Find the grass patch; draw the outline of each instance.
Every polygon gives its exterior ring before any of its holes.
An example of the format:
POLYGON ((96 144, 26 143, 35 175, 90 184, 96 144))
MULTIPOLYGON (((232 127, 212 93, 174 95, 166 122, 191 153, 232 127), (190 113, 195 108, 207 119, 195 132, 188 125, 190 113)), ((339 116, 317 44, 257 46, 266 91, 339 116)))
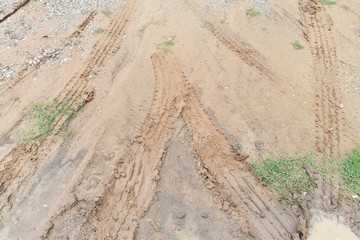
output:
POLYGON ((106 30, 100 27, 99 27, 94 30, 94 34, 100 34, 105 32, 106 30))
POLYGON ((332 184, 332 176, 333 178, 336 174, 336 177, 339 177, 339 172, 341 161, 342 160, 338 157, 330 157, 326 158, 323 158, 322 160, 315 163, 314 168, 322 177, 323 181, 328 184, 332 184))
POLYGON ((249 8, 245 10, 245 12, 246 16, 251 17, 255 17, 260 15, 260 12, 256 10, 253 8, 249 8))
POLYGON ((250 167, 256 177, 258 177, 260 181, 268 185, 270 189, 275 190, 278 194, 279 200, 281 200, 289 203, 292 202, 292 197, 293 193, 301 193, 308 192, 309 188, 312 186, 313 182, 306 172, 305 167, 308 164, 314 164, 314 159, 312 155, 308 154, 303 156, 293 157, 282 157, 274 159, 270 158, 266 159, 262 162, 258 163, 251 163, 250 167))
POLYGON ((326 5, 335 5, 337 2, 337 0, 323 0, 323 3, 326 5))
POLYGON ((304 47, 301 42, 297 40, 297 41, 292 42, 292 45, 295 50, 299 50, 304 48, 304 47))
POLYGON ((322 176, 324 182, 329 185, 338 184, 338 180, 342 179, 341 195, 347 198, 360 202, 360 147, 357 147, 343 156, 329 157, 325 157, 320 161, 316 161, 312 154, 302 155, 297 155, 293 157, 288 156, 276 158, 268 158, 261 162, 250 163, 250 168, 255 176, 263 183, 278 194, 278 199, 291 205, 292 201, 293 193, 301 194, 309 192, 313 186, 314 181, 307 173, 306 166, 310 166, 318 173, 322 176))
MULTIPOLYGON (((55 100, 50 102, 35 103, 31 105, 29 109, 25 113, 25 119, 29 124, 26 130, 21 132, 20 144, 26 144, 30 142, 35 142, 40 141, 51 135, 56 125, 58 120, 61 116, 65 116, 65 122, 61 125, 59 131, 55 134, 58 134, 63 137, 68 137, 73 135, 72 130, 70 130, 68 126, 68 122, 74 115, 76 111, 69 107, 70 103, 68 101, 64 102, 59 102, 55 100)), ((78 103, 75 109, 80 109, 83 104, 78 103)))
POLYGON ((106 16, 110 16, 112 13, 110 9, 106 8, 101 12, 106 16))
POLYGON ((9 35, 14 32, 12 31, 14 30, 12 30, 8 28, 4 29, 4 33, 5 35, 9 35))
POLYGON ((344 180, 344 181, 348 186, 350 190, 355 192, 356 194, 360 194, 360 147, 354 149, 346 155, 346 160, 341 162, 341 175, 344 180))
POLYGON ((160 49, 167 51, 171 49, 174 45, 175 43, 174 39, 175 41, 175 37, 174 35, 172 36, 167 36, 163 37, 163 41, 157 45, 157 48, 160 49))

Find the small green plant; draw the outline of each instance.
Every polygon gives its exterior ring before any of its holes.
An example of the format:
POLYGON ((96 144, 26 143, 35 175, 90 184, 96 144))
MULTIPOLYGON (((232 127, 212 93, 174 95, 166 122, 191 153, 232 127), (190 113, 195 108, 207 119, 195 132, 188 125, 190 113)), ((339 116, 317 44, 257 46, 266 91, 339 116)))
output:
POLYGON ((349 186, 350 190, 355 192, 356 194, 360 194, 360 147, 353 149, 352 151, 347 154, 347 156, 346 160, 341 163, 341 173, 342 177, 347 185, 349 186))
POLYGON ((293 42, 292 41, 292 45, 294 49, 299 50, 304 48, 304 47, 301 43, 301 42, 297 40, 293 42))
POLYGON ((213 24, 209 22, 204 20, 203 22, 202 20, 202 27, 207 29, 212 32, 215 31, 215 28, 213 24))
POLYGON ((12 30, 8 28, 4 29, 4 33, 5 35, 9 35, 14 32, 12 31, 14 30, 12 30))
POLYGON ((313 164, 314 160, 312 155, 308 154, 308 155, 299 156, 295 157, 282 157, 274 159, 266 159, 260 163, 251 163, 250 167, 256 177, 258 177, 260 181, 268 185, 269 187, 277 192, 280 200, 290 203, 292 200, 292 193, 301 193, 308 192, 309 188, 312 186, 313 182, 305 170, 305 166, 309 164, 313 164))
POLYGON ((94 34, 100 34, 106 31, 106 30, 100 27, 99 27, 94 30, 94 34))
POLYGON ((32 104, 28 110, 26 111, 24 116, 26 121, 28 122, 28 128, 21 133, 20 144, 25 144, 31 142, 41 141, 50 135, 54 129, 56 124, 58 120, 61 116, 65 116, 65 121, 60 127, 59 134, 65 134, 66 136, 69 130, 68 126, 68 122, 74 115, 76 110, 73 110, 70 106, 70 101, 59 102, 55 100, 50 102, 36 103, 32 104))
POLYGON ((259 16, 260 14, 261 13, 253 8, 248 8, 247 10, 246 8, 245 14, 246 12, 246 16, 251 17, 259 16))
POLYGON ((110 9, 106 8, 101 12, 106 16, 110 16, 112 13, 110 9))
POLYGON ((323 3, 327 5, 334 5, 338 2, 335 0, 323 0, 323 3))
POLYGON ((174 39, 175 41, 175 36, 165 36, 164 38, 163 36, 163 41, 157 45, 157 48, 160 49, 167 51, 171 49, 174 45, 175 43, 174 39))

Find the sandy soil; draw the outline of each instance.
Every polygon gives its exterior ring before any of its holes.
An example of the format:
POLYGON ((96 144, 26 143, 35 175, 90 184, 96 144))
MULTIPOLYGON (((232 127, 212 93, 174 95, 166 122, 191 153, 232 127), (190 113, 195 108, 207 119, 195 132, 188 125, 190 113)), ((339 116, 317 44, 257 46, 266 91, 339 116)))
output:
MULTIPOLYGON (((99 3, 95 1, 7 0, 0 3, 0 199, 0 239, 283 239, 303 239, 307 238, 312 208, 341 216, 354 233, 360 236, 360 207, 341 200, 338 189, 330 188, 309 168, 318 186, 315 192, 297 198, 297 205, 292 207, 281 206, 274 194, 261 185, 250 172, 247 163, 274 154, 288 154, 299 150, 315 152, 319 157, 338 154, 353 147, 360 138, 360 42, 360 1, 344 0, 328 7, 319 0, 281 1, 239 0, 229 1, 115 0, 99 3), (79 101, 85 104, 71 121, 70 125, 75 131, 74 138, 54 141, 52 136, 37 143, 22 145, 18 144, 20 131, 28 126, 22 114, 32 102, 53 101, 65 102, 74 110, 79 101), (157 47, 165 38, 173 38, 175 44, 167 52, 157 47), (244 12, 251 6, 261 13, 256 17, 247 17, 244 12), (291 44, 297 39, 306 47, 296 51, 291 44), (104 9, 109 9, 112 14, 104 14, 104 9)), ((54 135, 66 119, 60 116, 53 130, 54 135)))

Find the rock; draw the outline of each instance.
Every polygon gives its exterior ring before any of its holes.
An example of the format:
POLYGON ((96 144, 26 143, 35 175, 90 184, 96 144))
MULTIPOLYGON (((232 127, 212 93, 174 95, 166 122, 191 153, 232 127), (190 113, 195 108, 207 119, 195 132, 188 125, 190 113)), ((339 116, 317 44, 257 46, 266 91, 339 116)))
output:
POLYGON ((202 218, 208 218, 208 216, 209 216, 207 212, 202 212, 201 215, 202 218))
POLYGON ((179 219, 184 219, 186 217, 186 213, 181 211, 177 211, 179 212, 175 212, 173 215, 174 218, 179 219))
POLYGON ((86 214, 86 210, 82 208, 81 209, 80 208, 78 212, 81 216, 85 216, 86 214))
POLYGON ((85 101, 86 102, 90 102, 94 97, 95 92, 93 88, 89 87, 85 92, 84 91, 81 97, 81 99, 85 101))
POLYGON ((226 201, 224 201, 222 208, 222 210, 227 211, 230 209, 230 203, 226 201))
POLYGON ((263 150, 264 146, 264 143, 261 141, 258 140, 254 142, 255 147, 260 151, 263 150))
POLYGON ((114 177, 117 179, 122 178, 124 178, 128 175, 124 172, 120 172, 120 173, 116 171, 114 174, 114 177))

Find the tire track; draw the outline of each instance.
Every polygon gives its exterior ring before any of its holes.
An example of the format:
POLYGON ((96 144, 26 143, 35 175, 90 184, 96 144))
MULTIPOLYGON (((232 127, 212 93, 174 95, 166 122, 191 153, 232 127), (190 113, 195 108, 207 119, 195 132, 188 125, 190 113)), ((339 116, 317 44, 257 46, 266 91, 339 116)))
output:
MULTIPOLYGON (((129 1, 126 5, 122 6, 116 14, 110 24, 108 33, 103 35, 101 39, 98 41, 83 68, 74 75, 55 99, 60 103, 66 103, 67 107, 76 111, 85 104, 93 99, 94 91, 89 84, 89 75, 91 71, 96 71, 102 66, 103 62, 111 57, 120 47, 123 38, 117 37, 124 32, 128 24, 128 20, 135 9, 136 1, 129 1)), ((12 207, 14 199, 20 195, 36 172, 39 165, 42 154, 51 146, 52 142, 50 138, 37 143, 32 143, 25 146, 18 146, 11 151, 1 162, 0 167, 0 201, 1 217, 3 221, 12 207)), ((51 133, 55 135, 59 132, 64 122, 70 119, 65 116, 61 116, 58 120, 51 133)))
POLYGON ((13 8, 10 12, 6 13, 4 16, 0 17, 0 23, 1 23, 10 17, 14 14, 19 10, 30 2, 30 0, 23 0, 21 1, 17 4, 13 8))
POLYGON ((215 26, 211 31, 212 34, 230 50, 235 53, 238 57, 248 65, 254 68, 261 74, 265 76, 272 81, 277 81, 278 77, 272 72, 270 68, 267 64, 267 59, 253 47, 248 43, 239 39, 234 37, 234 35, 222 28, 215 26))
POLYGON ((336 49, 332 33, 331 18, 326 14, 324 6, 321 1, 313 0, 300 0, 298 5, 303 16, 307 31, 307 34, 313 58, 315 79, 316 80, 315 113, 316 143, 316 149, 319 154, 330 155, 339 153, 346 129, 345 114, 341 106, 342 98, 337 76, 338 72, 338 63, 336 49))
POLYGON ((293 25, 297 27, 302 33, 304 38, 308 41, 308 38, 305 26, 304 26, 303 22, 296 18, 292 15, 287 10, 276 4, 272 4, 272 9, 275 14, 282 20, 280 21, 286 21, 291 25, 293 25))
POLYGON ((51 217, 43 234, 43 238, 57 239, 63 237, 68 237, 76 239, 102 239, 106 237, 110 239, 133 239, 139 220, 144 215, 153 200, 159 178, 159 172, 171 133, 173 124, 177 119, 182 118, 192 133, 192 139, 198 161, 198 172, 207 183, 223 200, 224 204, 229 203, 239 214, 243 219, 245 232, 258 239, 289 239, 291 233, 296 231, 296 220, 292 215, 285 212, 277 202, 272 200, 271 196, 258 185, 254 177, 248 173, 246 165, 240 162, 247 157, 237 152, 225 135, 220 132, 208 117, 197 96, 195 90, 188 82, 175 55, 171 52, 159 52, 151 56, 156 79, 155 95, 148 114, 140 129, 140 133, 134 138, 133 142, 124 153, 116 162, 116 166, 111 177, 107 178, 108 172, 97 173, 96 177, 102 183, 90 188, 94 179, 93 170, 102 165, 102 159, 95 156, 91 163, 86 167, 85 172, 71 191, 75 196, 72 201, 61 205, 56 213, 51 217), (87 213, 73 224, 65 224, 78 217, 80 209, 86 209, 87 213), (61 235, 66 228, 67 235, 61 235), (94 199, 94 193, 99 194, 94 199))
POLYGON ((269 80, 273 87, 283 94, 288 92, 288 86, 283 82, 284 77, 278 74, 275 74, 271 67, 268 63, 269 60, 249 43, 243 39, 235 33, 230 28, 223 25, 219 24, 217 18, 208 13, 205 13, 200 10, 196 3, 188 1, 186 1, 189 6, 194 13, 198 16, 203 23, 203 27, 207 28, 223 45, 239 57, 244 63, 250 67, 255 69, 259 74, 265 77, 269 80))
POLYGON ((341 4, 342 9, 343 9, 347 12, 349 12, 356 16, 360 22, 360 14, 351 9, 348 5, 343 4, 342 6, 341 4))

